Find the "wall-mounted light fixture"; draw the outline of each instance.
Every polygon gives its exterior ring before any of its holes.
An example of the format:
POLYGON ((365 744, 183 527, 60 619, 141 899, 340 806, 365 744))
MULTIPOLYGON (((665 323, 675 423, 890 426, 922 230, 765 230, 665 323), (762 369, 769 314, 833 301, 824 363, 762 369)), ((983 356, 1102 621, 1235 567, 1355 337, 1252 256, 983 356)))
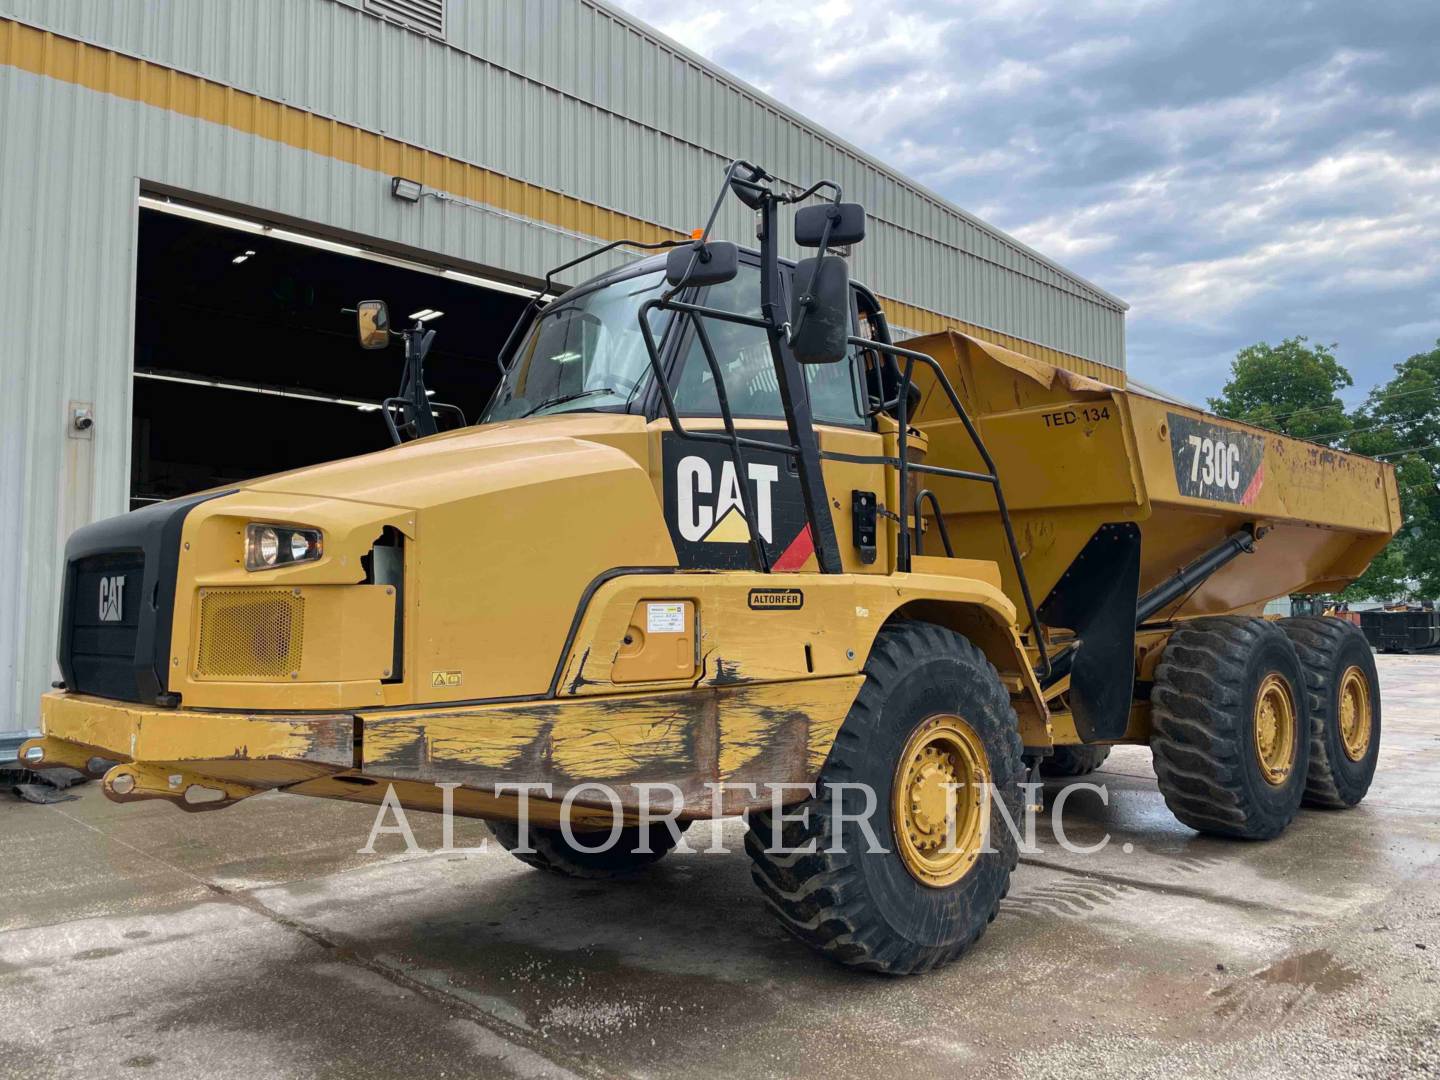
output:
POLYGON ((424 189, 420 182, 396 176, 391 179, 391 192, 394 197, 413 203, 419 201, 424 189))

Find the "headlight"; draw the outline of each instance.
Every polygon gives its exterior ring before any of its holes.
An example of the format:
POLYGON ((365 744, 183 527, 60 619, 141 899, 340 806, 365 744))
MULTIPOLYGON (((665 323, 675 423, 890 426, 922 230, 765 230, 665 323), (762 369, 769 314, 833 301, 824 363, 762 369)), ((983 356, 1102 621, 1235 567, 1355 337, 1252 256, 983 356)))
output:
POLYGON ((245 536, 245 564, 247 570, 254 571, 318 560, 323 552, 321 530, 257 523, 246 525, 245 536))

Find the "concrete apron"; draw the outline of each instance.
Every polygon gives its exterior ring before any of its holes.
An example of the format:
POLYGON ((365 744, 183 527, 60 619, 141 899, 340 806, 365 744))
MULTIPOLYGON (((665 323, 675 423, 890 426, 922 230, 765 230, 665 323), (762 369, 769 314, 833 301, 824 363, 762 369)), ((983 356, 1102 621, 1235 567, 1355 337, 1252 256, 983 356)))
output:
MULTIPOLYGON (((1380 656, 1385 734, 1378 778, 1365 804, 1351 812, 1304 811, 1280 841, 1252 845, 1199 838, 1168 815, 1142 749, 1119 749, 1093 779, 1108 786, 1109 807, 1081 792, 1063 816, 1076 844, 1113 834, 1105 850, 1086 857, 1063 851, 1042 821, 1040 854, 1024 857, 997 922, 967 958, 927 977, 893 980, 839 970, 788 939, 764 911, 750 880, 738 822, 723 826, 730 856, 675 853, 639 879, 618 883, 571 882, 529 870, 492 843, 487 853, 405 855, 398 837, 382 838, 377 856, 359 855, 373 820, 372 808, 265 795, 217 814, 185 815, 161 804, 110 805, 91 784, 74 803, 0 805, 0 1056, 5 1069, 33 1076, 92 1075, 103 1068, 159 1066, 198 1075, 309 1075, 323 1071, 414 1077, 452 1070, 527 1077, 697 1073, 710 1075, 953 1076, 963 1066, 1018 1076, 1066 1076, 1099 1069, 1123 1075, 1327 1074, 1365 1063, 1392 1074, 1437 1068, 1440 961, 1440 657, 1380 656)), ((439 847, 439 819, 412 815, 420 844, 439 847)), ((456 845, 479 845, 484 826, 458 820, 456 845)), ((687 837, 697 849, 710 841, 703 823, 687 837)))

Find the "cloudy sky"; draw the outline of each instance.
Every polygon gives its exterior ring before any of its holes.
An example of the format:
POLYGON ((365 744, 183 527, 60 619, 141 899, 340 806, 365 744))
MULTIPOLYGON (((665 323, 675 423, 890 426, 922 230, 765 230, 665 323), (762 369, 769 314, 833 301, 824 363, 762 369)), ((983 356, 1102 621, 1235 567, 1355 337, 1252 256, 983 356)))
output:
POLYGON ((1402 359, 1440 339, 1440 4, 1433 0, 813 0, 618 0, 621 7, 965 208, 1129 301, 1129 361, 1133 375, 1195 400, 1218 390, 1237 347, 1296 334, 1338 344, 1340 358, 1356 377, 1353 401, 1402 359))

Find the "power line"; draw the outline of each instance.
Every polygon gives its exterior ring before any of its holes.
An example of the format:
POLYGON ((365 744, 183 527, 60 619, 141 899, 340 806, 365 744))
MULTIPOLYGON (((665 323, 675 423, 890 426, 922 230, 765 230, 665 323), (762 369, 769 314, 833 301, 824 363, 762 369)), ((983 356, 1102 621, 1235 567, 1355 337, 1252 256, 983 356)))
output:
POLYGON ((1376 460, 1380 460, 1395 456, 1403 456, 1407 454, 1436 449, 1440 449, 1440 443, 1433 443, 1431 444, 1413 447, 1403 450, 1390 452, 1373 456, 1376 460))
MULTIPOLYGON (((1407 421, 1389 421, 1366 427, 1353 428, 1317 435, 1305 436, 1301 437, 1305 441, 1317 442, 1323 440, 1345 436, 1367 433, 1392 428, 1407 421)), ((1408 421, 1417 423, 1421 421, 1408 421)))
MULTIPOLYGON (((1274 415, 1266 418, 1267 423, 1272 423, 1302 414, 1321 412, 1339 407, 1341 411, 1345 411, 1344 403, 1337 400, 1323 405, 1308 407, 1274 415)), ((1393 394, 1385 395, 1384 400, 1389 400, 1411 396, 1423 393, 1440 392, 1440 380, 1429 385, 1411 390, 1401 391, 1393 394)), ((1252 424, 1256 426, 1267 426, 1254 421, 1240 421, 1252 424)))
MULTIPOLYGON (((1440 392, 1440 380, 1429 385, 1409 390, 1396 392, 1389 394, 1384 394, 1381 399, 1382 403, 1398 398, 1406 397, 1424 393, 1435 393, 1440 392)), ((1357 408, 1364 407, 1362 402, 1362 406, 1357 406, 1357 408)))

